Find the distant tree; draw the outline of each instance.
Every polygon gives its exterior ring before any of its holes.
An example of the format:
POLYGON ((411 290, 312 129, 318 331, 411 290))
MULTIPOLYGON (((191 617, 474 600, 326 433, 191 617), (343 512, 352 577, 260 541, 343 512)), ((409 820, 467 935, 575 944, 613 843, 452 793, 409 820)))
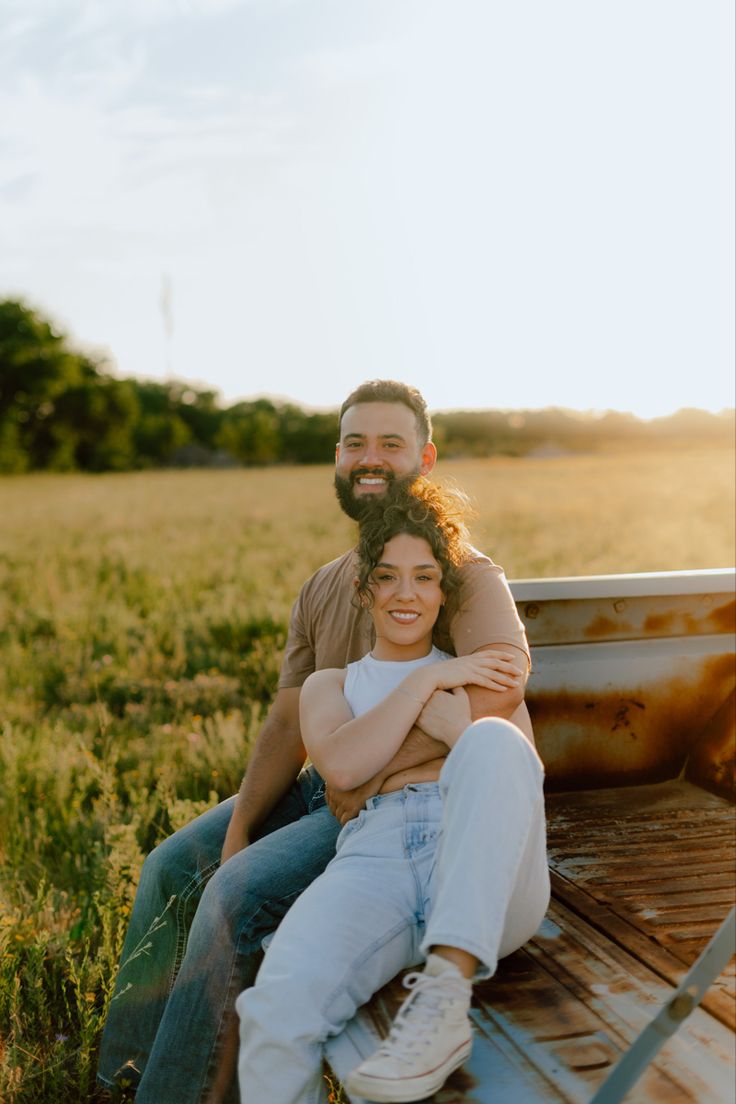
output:
POLYGON ((307 413, 294 405, 289 404, 282 406, 279 412, 281 427, 282 449, 282 459, 290 463, 325 463, 332 459, 338 435, 337 418, 335 412, 323 413, 307 413))
POLYGON ((277 462, 282 455, 279 417, 275 405, 268 400, 257 400, 252 403, 239 403, 227 410, 217 437, 217 445, 245 464, 265 464, 277 462))
POLYGON ((131 466, 134 460, 132 430, 138 416, 138 406, 134 391, 129 382, 112 379, 87 355, 73 350, 67 338, 37 312, 22 302, 9 300, 0 303, 0 471, 16 471, 30 469, 73 470, 121 470, 131 466))

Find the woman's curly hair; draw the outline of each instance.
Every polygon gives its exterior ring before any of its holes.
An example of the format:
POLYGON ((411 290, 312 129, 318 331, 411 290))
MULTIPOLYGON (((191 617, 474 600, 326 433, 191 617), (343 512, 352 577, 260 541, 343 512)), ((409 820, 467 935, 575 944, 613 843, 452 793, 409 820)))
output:
POLYGON ((395 491, 384 509, 373 510, 361 521, 357 549, 358 564, 357 568, 356 599, 368 609, 372 604, 371 576, 381 558, 385 544, 397 535, 408 534, 425 540, 442 570, 441 588, 447 599, 457 591, 460 582, 458 568, 472 553, 465 518, 471 513, 468 497, 458 489, 441 487, 420 477, 409 486, 395 491))

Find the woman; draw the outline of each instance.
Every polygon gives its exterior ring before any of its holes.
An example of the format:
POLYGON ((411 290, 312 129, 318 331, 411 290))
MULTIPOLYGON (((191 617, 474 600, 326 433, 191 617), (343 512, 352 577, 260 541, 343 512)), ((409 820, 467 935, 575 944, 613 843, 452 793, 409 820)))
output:
POLYGON ((454 659, 433 646, 433 634, 446 600, 453 593, 456 567, 468 553, 467 534, 450 497, 427 484, 361 525, 357 597, 370 608, 376 636, 373 651, 345 670, 318 670, 305 682, 300 701, 302 736, 312 761, 328 783, 343 790, 360 785, 390 761, 415 723, 431 712, 433 729, 448 746, 447 758, 422 767, 398 789, 379 793, 340 833, 335 859, 292 907, 274 937, 254 987, 237 998, 241 1020, 240 1087, 244 1103, 303 1104, 325 1100, 321 1052, 325 1039, 340 1032, 359 1006, 400 970, 426 958, 425 970, 406 979, 411 989, 384 1045, 347 1078, 348 1091, 378 1101, 418 1100, 436 1090, 470 1053, 471 1031, 468 1018, 472 981, 493 975, 498 957, 517 948, 536 931, 547 905, 549 889, 545 850, 541 763, 531 745, 515 726, 494 718, 472 723, 466 684, 504 691, 520 678, 509 654, 488 651, 454 659))

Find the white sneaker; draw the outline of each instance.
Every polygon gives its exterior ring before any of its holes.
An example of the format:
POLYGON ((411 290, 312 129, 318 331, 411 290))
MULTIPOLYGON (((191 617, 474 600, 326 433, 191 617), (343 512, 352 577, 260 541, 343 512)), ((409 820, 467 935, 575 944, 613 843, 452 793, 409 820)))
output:
POLYGON ((472 1030, 468 1015, 473 986, 451 962, 436 954, 429 955, 424 972, 413 972, 404 979, 404 985, 412 991, 398 1010, 389 1034, 375 1053, 358 1066, 346 1079, 347 1091, 379 1103, 408 1102, 420 1100, 441 1088, 448 1076, 468 1058, 472 1043, 472 1030))

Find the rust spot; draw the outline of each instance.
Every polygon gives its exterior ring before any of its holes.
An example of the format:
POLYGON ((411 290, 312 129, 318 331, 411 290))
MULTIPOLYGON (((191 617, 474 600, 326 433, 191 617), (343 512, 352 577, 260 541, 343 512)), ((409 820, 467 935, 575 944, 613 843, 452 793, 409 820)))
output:
POLYGON ((661 614, 651 614, 646 617, 643 624, 643 629, 646 634, 654 636, 659 635, 667 635, 667 631, 671 628, 676 616, 672 613, 663 613, 661 614))
POLYGON ((642 628, 645 635, 656 636, 714 634, 733 633, 736 629, 736 601, 730 600, 707 612, 693 613, 689 611, 671 610, 667 612, 649 614, 643 621, 642 628))
POLYGON ((618 622, 599 614, 585 629, 585 635, 589 637, 607 637, 613 635, 617 635, 621 633, 623 626, 618 622))
POLYGON ((613 603, 615 611, 618 613, 622 612, 626 608, 627 604, 626 599, 618 599, 613 603))
POLYGON ((525 608, 525 615, 527 618, 534 619, 538 616, 539 612, 539 605, 531 603, 533 604, 528 604, 525 608))
POLYGON ((713 625, 713 631, 721 633, 732 633, 736 632, 736 599, 732 599, 721 606, 717 607, 708 614, 707 621, 713 625))

